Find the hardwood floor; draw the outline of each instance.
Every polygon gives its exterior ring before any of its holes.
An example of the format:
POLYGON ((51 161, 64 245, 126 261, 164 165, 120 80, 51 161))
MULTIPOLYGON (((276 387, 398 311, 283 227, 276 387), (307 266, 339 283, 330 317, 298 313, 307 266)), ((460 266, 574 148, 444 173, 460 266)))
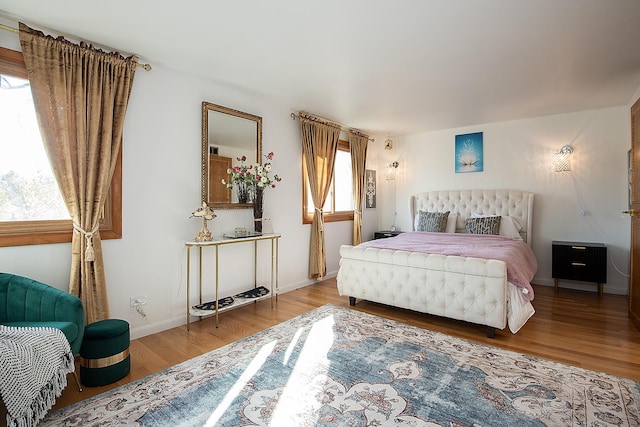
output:
MULTIPOLYGON (((522 353, 640 381, 640 333, 631 323, 627 316, 627 297, 608 294, 598 298, 597 293, 583 292, 561 289, 555 295, 553 287, 534 286, 536 297, 534 303, 537 312, 517 335, 512 334, 507 330, 497 331, 494 339, 486 338, 484 327, 359 300, 354 309, 424 328, 522 353)), ((263 301, 221 314, 219 328, 215 329, 213 317, 192 323, 190 332, 183 326, 131 341, 131 373, 118 383, 102 387, 85 387, 83 392, 79 392, 72 377, 68 376, 69 384, 53 408, 60 408, 148 375, 237 340, 328 303, 348 307, 348 298, 338 296, 335 278, 278 296, 277 306, 272 310, 269 301, 263 301)))

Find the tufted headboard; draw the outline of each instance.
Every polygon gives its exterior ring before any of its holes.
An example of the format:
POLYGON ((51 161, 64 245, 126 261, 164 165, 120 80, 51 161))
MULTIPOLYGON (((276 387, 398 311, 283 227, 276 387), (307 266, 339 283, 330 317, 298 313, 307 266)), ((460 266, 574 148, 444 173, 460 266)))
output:
POLYGON ((419 193, 410 198, 411 223, 413 224, 418 211, 442 212, 447 211, 458 214, 456 226, 456 232, 464 232, 465 219, 475 213, 486 215, 500 215, 514 217, 523 227, 520 233, 524 241, 531 247, 531 239, 534 193, 516 190, 450 190, 448 191, 434 191, 419 193))

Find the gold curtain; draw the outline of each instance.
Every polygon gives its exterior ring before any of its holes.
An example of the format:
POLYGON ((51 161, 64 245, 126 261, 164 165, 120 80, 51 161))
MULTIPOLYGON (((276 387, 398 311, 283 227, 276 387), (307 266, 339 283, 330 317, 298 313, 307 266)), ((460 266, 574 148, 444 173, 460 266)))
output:
POLYGON ((365 179, 366 157, 368 142, 368 136, 354 130, 350 130, 349 134, 349 138, 352 166, 353 188, 354 211, 353 232, 353 245, 359 245, 362 241, 362 208, 365 189, 365 179))
POLYGON ((329 191, 333 173, 340 132, 340 125, 305 113, 300 112, 301 140, 314 207, 314 212, 311 230, 311 241, 309 267, 309 278, 320 279, 326 275, 326 260, 324 234, 324 224, 322 208, 326 200, 329 191))
POLYGON ((138 59, 135 55, 126 59, 116 53, 106 53, 83 43, 76 45, 59 37, 55 39, 20 23, 19 36, 32 90, 36 112, 44 144, 57 181, 73 222, 72 254, 69 292, 80 297, 84 305, 86 323, 109 318, 109 309, 99 227, 100 218, 121 146, 123 124, 138 59))

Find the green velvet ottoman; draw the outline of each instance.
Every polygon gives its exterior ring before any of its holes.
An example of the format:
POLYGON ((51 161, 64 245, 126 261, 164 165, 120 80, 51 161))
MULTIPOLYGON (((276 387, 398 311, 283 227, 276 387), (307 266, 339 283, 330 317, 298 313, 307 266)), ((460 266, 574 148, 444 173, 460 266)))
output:
POLYGON ((130 338, 129 322, 118 319, 108 319, 95 322, 86 326, 80 352, 80 380, 82 384, 89 387, 106 385, 114 382, 126 376, 130 370, 130 356, 129 352, 130 338))

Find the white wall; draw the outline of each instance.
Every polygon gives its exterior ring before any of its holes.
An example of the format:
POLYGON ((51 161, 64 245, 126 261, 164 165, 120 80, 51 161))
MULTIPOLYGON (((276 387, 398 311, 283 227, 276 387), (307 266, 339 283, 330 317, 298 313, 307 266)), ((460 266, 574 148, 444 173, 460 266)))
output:
MULTIPOLYGON (((533 231, 533 247, 539 266, 534 283, 553 285, 551 274, 551 240, 562 240, 606 243, 609 250, 607 293, 626 294, 628 290, 630 219, 620 213, 627 208, 627 152, 630 148, 630 123, 628 106, 599 110, 535 118, 404 136, 394 138, 394 150, 386 151, 376 145, 380 157, 379 168, 395 160, 399 161, 396 202, 398 222, 402 230, 410 230, 409 198, 413 193, 434 190, 493 188, 526 190, 535 193, 533 231), (454 135, 483 131, 484 143, 484 172, 454 174, 454 135), (553 154, 570 142, 574 147, 571 172, 559 173, 554 171, 553 154)), ((392 200, 384 198, 378 227, 386 229, 392 221, 392 200)), ((595 291, 595 285, 578 282, 561 282, 561 286, 595 291)))
MULTIPOLYGON (((312 283, 308 278, 309 226, 301 223, 301 157, 299 125, 289 114, 305 106, 283 106, 259 95, 185 75, 154 64, 152 72, 137 71, 125 125, 123 168, 123 239, 103 241, 111 316, 130 321, 133 338, 185 323, 185 300, 186 252, 183 241, 193 239, 201 224, 188 216, 200 203, 200 181, 201 101, 206 101, 263 116, 263 152, 274 151, 273 167, 284 180, 265 195, 265 216, 272 219, 274 230, 283 234, 280 244, 280 290, 286 291, 312 283), (144 295, 148 300, 146 320, 129 307, 129 298, 144 295)), ((628 107, 439 131, 394 138, 394 150, 383 150, 385 135, 374 135, 376 142, 370 144, 367 168, 377 170, 377 209, 364 209, 363 239, 371 239, 375 230, 388 229, 393 222, 393 210, 398 212, 397 224, 403 229, 409 229, 408 198, 411 193, 433 189, 490 188, 517 188, 536 192, 533 247, 540 264, 536 283, 551 284, 550 243, 552 239, 607 242, 614 262, 623 273, 628 272, 629 220, 619 214, 626 206, 626 153, 630 146, 628 107), (485 172, 470 174, 453 174, 453 142, 455 134, 484 131, 485 172), (575 137, 572 175, 553 173, 552 154, 575 137), (400 162, 394 207, 392 182, 384 180, 384 166, 395 159, 400 162), (582 209, 590 213, 585 217, 579 216, 582 209)), ((70 244, 58 244, 0 248, 0 270, 32 277, 62 289, 68 289, 70 244)), ((229 294, 246 286, 251 258, 247 249, 227 247, 221 273, 222 293, 229 294)), ((326 223, 327 277, 335 276, 338 268, 340 244, 351 244, 352 226, 351 222, 326 223)), ((208 224, 213 233, 219 235, 238 226, 251 227, 250 210, 218 211, 218 217, 208 224)), ((615 271, 610 261, 606 292, 626 293, 626 278, 615 271)), ((17 35, 0 30, 0 46, 18 49, 17 35)), ((591 290, 592 285, 574 285, 591 290)), ((213 291, 208 279, 209 295, 213 291)))
MULTIPOLYGON (((188 217, 200 205, 201 119, 201 101, 207 101, 263 117, 263 152, 274 151, 273 168, 284 179, 276 189, 269 189, 265 195, 264 216, 272 219, 274 230, 283 234, 280 240, 279 285, 282 292, 313 283, 308 277, 309 240, 310 225, 302 225, 300 123, 291 119, 292 107, 279 105, 258 95, 183 74, 153 64, 153 71, 137 70, 125 124, 123 148, 123 239, 103 241, 103 247, 111 316, 130 321, 133 338, 185 323, 186 240, 192 240, 201 226, 199 220, 188 217), (146 320, 130 308, 129 298, 137 296, 147 296, 146 320)), ((70 243, 0 248, 0 270, 27 276, 68 290, 70 263, 70 243)), ((221 250, 222 266, 220 273, 221 293, 228 294, 245 289, 252 281, 252 257, 248 247, 227 246, 221 250)), ((339 245, 351 243, 352 226, 350 222, 326 224, 327 277, 337 274, 339 245)), ((219 216, 208 224, 215 236, 230 231, 237 226, 252 227, 252 212, 248 210, 217 211, 219 216)), ((0 46, 18 49, 17 35, 0 30, 0 46)), ((205 271, 209 295, 213 294, 211 258, 205 271)), ((374 212, 366 214, 375 223, 377 219, 374 212)), ((266 272, 261 268, 261 278, 266 272)))

